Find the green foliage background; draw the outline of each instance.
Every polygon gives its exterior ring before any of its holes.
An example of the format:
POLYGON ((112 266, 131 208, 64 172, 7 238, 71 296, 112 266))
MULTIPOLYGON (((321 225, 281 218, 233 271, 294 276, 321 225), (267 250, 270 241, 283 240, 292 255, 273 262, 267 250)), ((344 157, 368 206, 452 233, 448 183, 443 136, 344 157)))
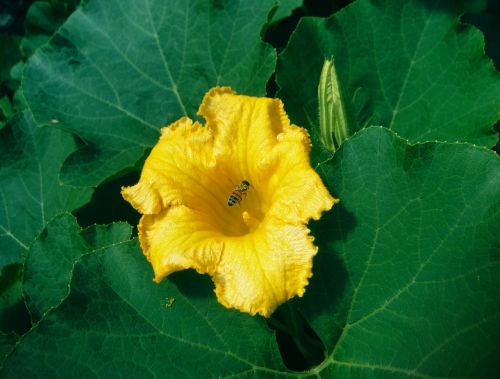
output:
POLYGON ((500 67, 500 6, 494 1, 360 0, 346 1, 144 0, 26 1, 5 2, 0 10, 0 357, 1 377, 162 377, 177 378, 284 377, 387 378, 500 377, 500 160, 494 149, 499 142, 495 124, 500 117, 500 77, 493 63, 500 67), (136 182, 145 156, 157 140, 160 128, 184 115, 194 118, 204 92, 216 85, 229 85, 242 94, 281 97, 293 122, 309 129, 313 140, 311 160, 332 194, 342 202, 310 226, 320 249, 314 261, 314 275, 304 297, 283 305, 269 321, 225 309, 216 302, 210 279, 188 272, 176 273, 158 285, 151 282, 152 272, 134 237, 138 215, 120 198, 119 187, 136 182), (352 136, 333 154, 320 144, 317 86, 324 59, 334 60, 341 86, 341 96, 350 117, 352 136))

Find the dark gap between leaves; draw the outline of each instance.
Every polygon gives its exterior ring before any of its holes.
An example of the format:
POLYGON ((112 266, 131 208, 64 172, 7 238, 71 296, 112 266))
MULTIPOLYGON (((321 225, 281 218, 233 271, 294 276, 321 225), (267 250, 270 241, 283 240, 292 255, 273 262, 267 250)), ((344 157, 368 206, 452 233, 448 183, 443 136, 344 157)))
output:
POLYGON ((31 327, 31 321, 30 316, 22 295, 22 276, 23 266, 17 262, 3 267, 0 276, 0 303, 3 311, 0 314, 0 331, 6 333, 14 332, 18 335, 22 335, 28 331, 31 327))
POLYGON ((276 339, 281 356, 286 367, 293 371, 303 371, 308 370, 320 364, 325 358, 325 347, 322 341, 299 311, 295 301, 291 300, 278 308, 267 321, 269 327, 276 332, 276 339))
POLYGON ((140 174, 138 171, 133 171, 109 181, 98 186, 93 194, 91 201, 76 211, 75 215, 81 227, 87 227, 94 224, 107 224, 119 221, 124 221, 135 227, 139 223, 140 214, 132 208, 132 206, 121 197, 121 187, 133 185, 138 182, 140 174))

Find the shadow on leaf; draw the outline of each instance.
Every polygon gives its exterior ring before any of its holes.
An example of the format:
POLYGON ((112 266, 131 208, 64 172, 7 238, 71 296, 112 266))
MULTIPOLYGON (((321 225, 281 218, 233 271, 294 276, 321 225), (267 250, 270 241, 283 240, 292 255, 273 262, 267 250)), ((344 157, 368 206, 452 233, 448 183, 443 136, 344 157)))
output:
POLYGON ((211 297, 215 298, 215 295, 213 291, 214 287, 213 283, 208 275, 202 275, 198 274, 195 270, 189 269, 191 270, 185 270, 173 273, 169 276, 167 280, 171 281, 178 289, 181 293, 187 297, 194 297, 198 298, 203 297, 211 297))
MULTIPOLYGON (((310 227, 315 238, 315 242, 319 249, 318 253, 314 259, 313 270, 313 275, 307 288, 304 297, 300 302, 300 308, 316 333, 321 336, 321 330, 326 327, 334 330, 333 336, 334 340, 338 338, 345 323, 347 315, 347 310, 343 302, 348 281, 348 274, 341 256, 344 252, 338 251, 339 241, 345 241, 356 226, 356 220, 351 212, 347 210, 343 204, 339 203, 319 220, 311 223, 310 227)), ((332 341, 322 341, 328 346, 332 346, 332 341)))

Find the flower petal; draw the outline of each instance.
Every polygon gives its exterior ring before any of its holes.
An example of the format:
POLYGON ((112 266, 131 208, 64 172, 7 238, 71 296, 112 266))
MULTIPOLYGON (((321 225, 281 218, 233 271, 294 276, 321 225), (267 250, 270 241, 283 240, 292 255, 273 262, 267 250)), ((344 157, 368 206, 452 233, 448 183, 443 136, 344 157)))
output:
POLYGON ((212 131, 216 137, 215 148, 217 155, 223 155, 228 159, 232 159, 233 164, 237 167, 241 173, 250 174, 249 170, 255 167, 257 162, 264 158, 276 143, 276 136, 283 131, 283 126, 290 123, 282 108, 281 100, 262 97, 253 97, 235 94, 229 87, 215 87, 206 94, 199 109, 198 114, 204 117, 206 121, 206 127, 212 131))
POLYGON ((206 94, 200 107, 198 113, 206 119, 206 129, 211 130, 215 138, 214 149, 219 162, 227 162, 227 169, 238 184, 242 180, 247 180, 251 183, 252 189, 259 204, 266 195, 261 185, 267 181, 266 174, 259 167, 266 159, 278 142, 277 137, 283 130, 284 126, 289 125, 289 121, 283 111, 281 101, 276 99, 252 97, 234 94, 229 87, 216 87, 206 94))
POLYGON ((208 129, 212 130, 215 137, 214 147, 218 156, 223 156, 223 160, 239 165, 240 178, 249 180, 259 200, 260 213, 265 215, 272 205, 272 215, 297 224, 307 222, 310 218, 319 219, 322 211, 330 209, 336 201, 328 192, 316 172, 311 168, 309 159, 310 139, 306 130, 290 123, 289 119, 284 110, 283 104, 279 99, 261 98, 236 95, 229 87, 215 87, 206 94, 200 107, 198 113, 206 119, 208 129))
POLYGON ((264 176, 270 177, 265 192, 273 195, 266 198, 270 205, 266 211, 267 217, 275 217, 292 224, 300 224, 307 223, 311 218, 319 219, 322 212, 330 209, 338 200, 333 198, 326 189, 317 173, 311 168, 309 160, 309 137, 305 129, 290 124, 285 130, 277 136, 278 144, 273 148, 266 161, 262 162, 261 167, 264 176))
POLYGON ((235 308, 253 315, 257 313, 267 317, 282 303, 296 295, 302 296, 311 274, 312 258, 317 250, 307 228, 302 225, 290 225, 274 219, 260 224, 258 229, 244 236, 228 238, 217 234, 200 214, 183 206, 176 206, 157 215, 143 216, 139 226, 139 234, 141 245, 152 265, 155 273, 155 281, 159 281, 172 272, 192 268, 201 273, 206 273, 211 276, 216 286, 215 291, 220 303, 229 308, 235 308))
POLYGON ((197 122, 193 123, 190 119, 184 117, 171 125, 167 128, 163 128, 161 136, 144 165, 140 182, 135 186, 122 189, 122 196, 143 214, 154 214, 171 205, 185 203, 192 193, 191 188, 200 185, 200 180, 208 179, 210 170, 213 165, 213 157, 209 149, 205 146, 212 144, 213 138, 209 130, 205 129, 197 122))
POLYGON ((201 273, 214 274, 222 252, 222 243, 218 231, 213 229, 210 221, 204 213, 180 205, 166 209, 155 215, 143 215, 138 227, 139 233, 139 238, 143 251, 152 265, 155 273, 155 281, 159 282, 170 273, 185 269, 192 268, 201 273))
POLYGON ((122 196, 143 214, 149 215, 156 214, 173 205, 187 204, 190 208, 211 213, 229 225, 233 222, 228 218, 226 200, 232 186, 229 182, 223 185, 221 183, 222 178, 217 173, 216 162, 213 152, 213 136, 211 131, 200 124, 184 117, 166 128, 162 128, 162 135, 145 162, 139 183, 131 187, 123 187, 122 196))
POLYGON ((318 250, 312 243, 313 239, 309 234, 309 229, 302 225, 291 225, 282 223, 276 220, 271 221, 262 224, 258 230, 239 239, 225 240, 223 255, 215 274, 212 278, 216 286, 215 291, 220 303, 229 308, 235 308, 253 315, 257 313, 265 317, 269 317, 279 305, 297 295, 302 296, 312 274, 312 259, 318 250))

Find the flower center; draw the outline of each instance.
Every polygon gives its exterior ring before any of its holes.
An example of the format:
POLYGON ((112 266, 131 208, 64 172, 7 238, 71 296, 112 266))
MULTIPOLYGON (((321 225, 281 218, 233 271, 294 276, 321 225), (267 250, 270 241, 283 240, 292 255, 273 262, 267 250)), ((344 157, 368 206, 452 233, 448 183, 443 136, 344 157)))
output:
POLYGON ((257 228, 264 217, 264 213, 262 210, 261 195, 258 189, 258 184, 256 186, 247 179, 242 179, 238 185, 232 185, 222 186, 228 189, 220 193, 219 208, 219 214, 214 218, 215 227, 223 234, 227 236, 241 236, 249 233, 257 228))

